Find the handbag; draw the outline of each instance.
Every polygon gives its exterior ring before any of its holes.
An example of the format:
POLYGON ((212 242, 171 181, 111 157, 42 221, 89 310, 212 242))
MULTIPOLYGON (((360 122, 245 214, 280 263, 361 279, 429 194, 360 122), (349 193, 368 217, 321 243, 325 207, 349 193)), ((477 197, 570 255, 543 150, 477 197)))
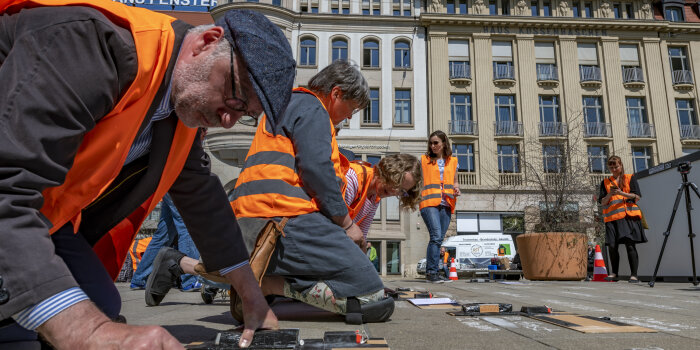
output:
MULTIPOLYGON (((269 220, 259 233, 252 253, 249 260, 249 264, 258 283, 260 286, 263 277, 266 271, 277 241, 280 235, 284 236, 283 229, 289 219, 285 217, 278 223, 273 220, 269 220)), ((207 272, 204 264, 201 262, 194 266, 195 272, 202 277, 215 282, 229 284, 229 281, 217 271, 211 272, 207 272)))

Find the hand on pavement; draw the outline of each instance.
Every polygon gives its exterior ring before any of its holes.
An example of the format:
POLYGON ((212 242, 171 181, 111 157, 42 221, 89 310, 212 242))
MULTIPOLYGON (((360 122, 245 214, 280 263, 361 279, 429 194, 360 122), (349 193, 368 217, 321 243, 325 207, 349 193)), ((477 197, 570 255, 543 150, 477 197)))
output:
POLYGON ((185 349, 180 343, 162 327, 154 326, 132 326, 111 321, 91 302, 86 300, 75 304, 60 312, 37 328, 38 332, 57 349, 122 349, 127 350, 152 349, 156 350, 175 349, 185 349))

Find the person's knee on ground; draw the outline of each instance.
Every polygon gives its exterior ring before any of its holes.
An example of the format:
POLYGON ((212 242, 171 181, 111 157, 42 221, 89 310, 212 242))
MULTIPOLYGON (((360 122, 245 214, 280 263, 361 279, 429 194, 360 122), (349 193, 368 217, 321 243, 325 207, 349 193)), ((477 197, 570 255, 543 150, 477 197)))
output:
POLYGON ((302 292, 293 290, 289 284, 285 280, 284 285, 284 296, 294 299, 319 308, 328 311, 346 316, 346 322, 354 324, 365 322, 382 322, 388 320, 393 313, 394 309, 394 299, 386 296, 383 287, 381 290, 354 297, 340 298, 336 298, 328 285, 321 281, 312 287, 302 292))

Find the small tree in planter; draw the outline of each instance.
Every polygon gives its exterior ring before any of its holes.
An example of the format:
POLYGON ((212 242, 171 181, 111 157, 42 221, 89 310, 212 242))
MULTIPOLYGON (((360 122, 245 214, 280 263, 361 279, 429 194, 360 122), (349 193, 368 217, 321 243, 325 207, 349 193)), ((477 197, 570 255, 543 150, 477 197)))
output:
POLYGON ((602 172, 606 171, 604 153, 600 158, 600 164, 590 164, 587 143, 583 140, 585 129, 583 114, 579 113, 569 117, 569 126, 559 122, 540 123, 538 135, 524 140, 524 155, 519 158, 524 174, 520 191, 510 191, 510 203, 525 209, 525 234, 519 235, 516 239, 524 274, 527 279, 536 280, 580 280, 585 278, 587 270, 587 241, 596 239, 604 230, 598 215, 598 205, 595 200, 600 182, 605 176, 602 172), (601 176, 591 176, 593 170, 601 170, 601 176))

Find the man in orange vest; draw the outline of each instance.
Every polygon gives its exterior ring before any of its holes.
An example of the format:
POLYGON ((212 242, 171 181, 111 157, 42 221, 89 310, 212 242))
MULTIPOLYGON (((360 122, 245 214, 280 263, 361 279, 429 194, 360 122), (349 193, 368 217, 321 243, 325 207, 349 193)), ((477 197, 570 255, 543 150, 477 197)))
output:
MULTIPOLYGON (((219 270, 239 292, 246 310, 242 347, 249 344, 257 327, 278 328, 277 320, 267 305, 247 263, 248 255, 232 210, 218 178, 210 173, 208 159, 197 137, 197 127, 233 126, 240 117, 266 114, 270 124, 278 122, 290 98, 296 65, 285 34, 261 14, 244 10, 228 11, 214 25, 194 28, 172 17, 106 0, 13 0, 0 3, 0 194, 0 224, 2 228, 0 270, 4 298, 0 307, 0 348, 37 346, 37 332, 57 349, 119 348, 183 349, 179 342, 162 328, 154 326, 131 326, 111 321, 119 316, 121 300, 113 281, 142 222, 166 192, 171 194, 209 270, 219 270)), ((169 261, 175 269, 179 261, 169 261)))
MULTIPOLYGON (((284 228, 285 236, 279 239, 262 285, 265 295, 284 295, 339 314, 345 314, 347 322, 357 322, 359 318, 366 322, 386 320, 393 311, 393 299, 385 300, 383 284, 374 267, 365 254, 365 243, 362 232, 349 215, 342 193, 347 163, 340 155, 333 127, 351 116, 369 103, 369 88, 358 68, 345 61, 336 60, 309 80, 307 89, 296 89, 280 125, 269 125, 266 118, 262 118, 233 193, 232 206, 240 223, 247 244, 251 247, 261 227, 271 218, 280 221, 282 216, 289 218, 284 228)), ((236 297, 232 295, 232 315, 240 318, 240 306, 235 303, 236 297)))

